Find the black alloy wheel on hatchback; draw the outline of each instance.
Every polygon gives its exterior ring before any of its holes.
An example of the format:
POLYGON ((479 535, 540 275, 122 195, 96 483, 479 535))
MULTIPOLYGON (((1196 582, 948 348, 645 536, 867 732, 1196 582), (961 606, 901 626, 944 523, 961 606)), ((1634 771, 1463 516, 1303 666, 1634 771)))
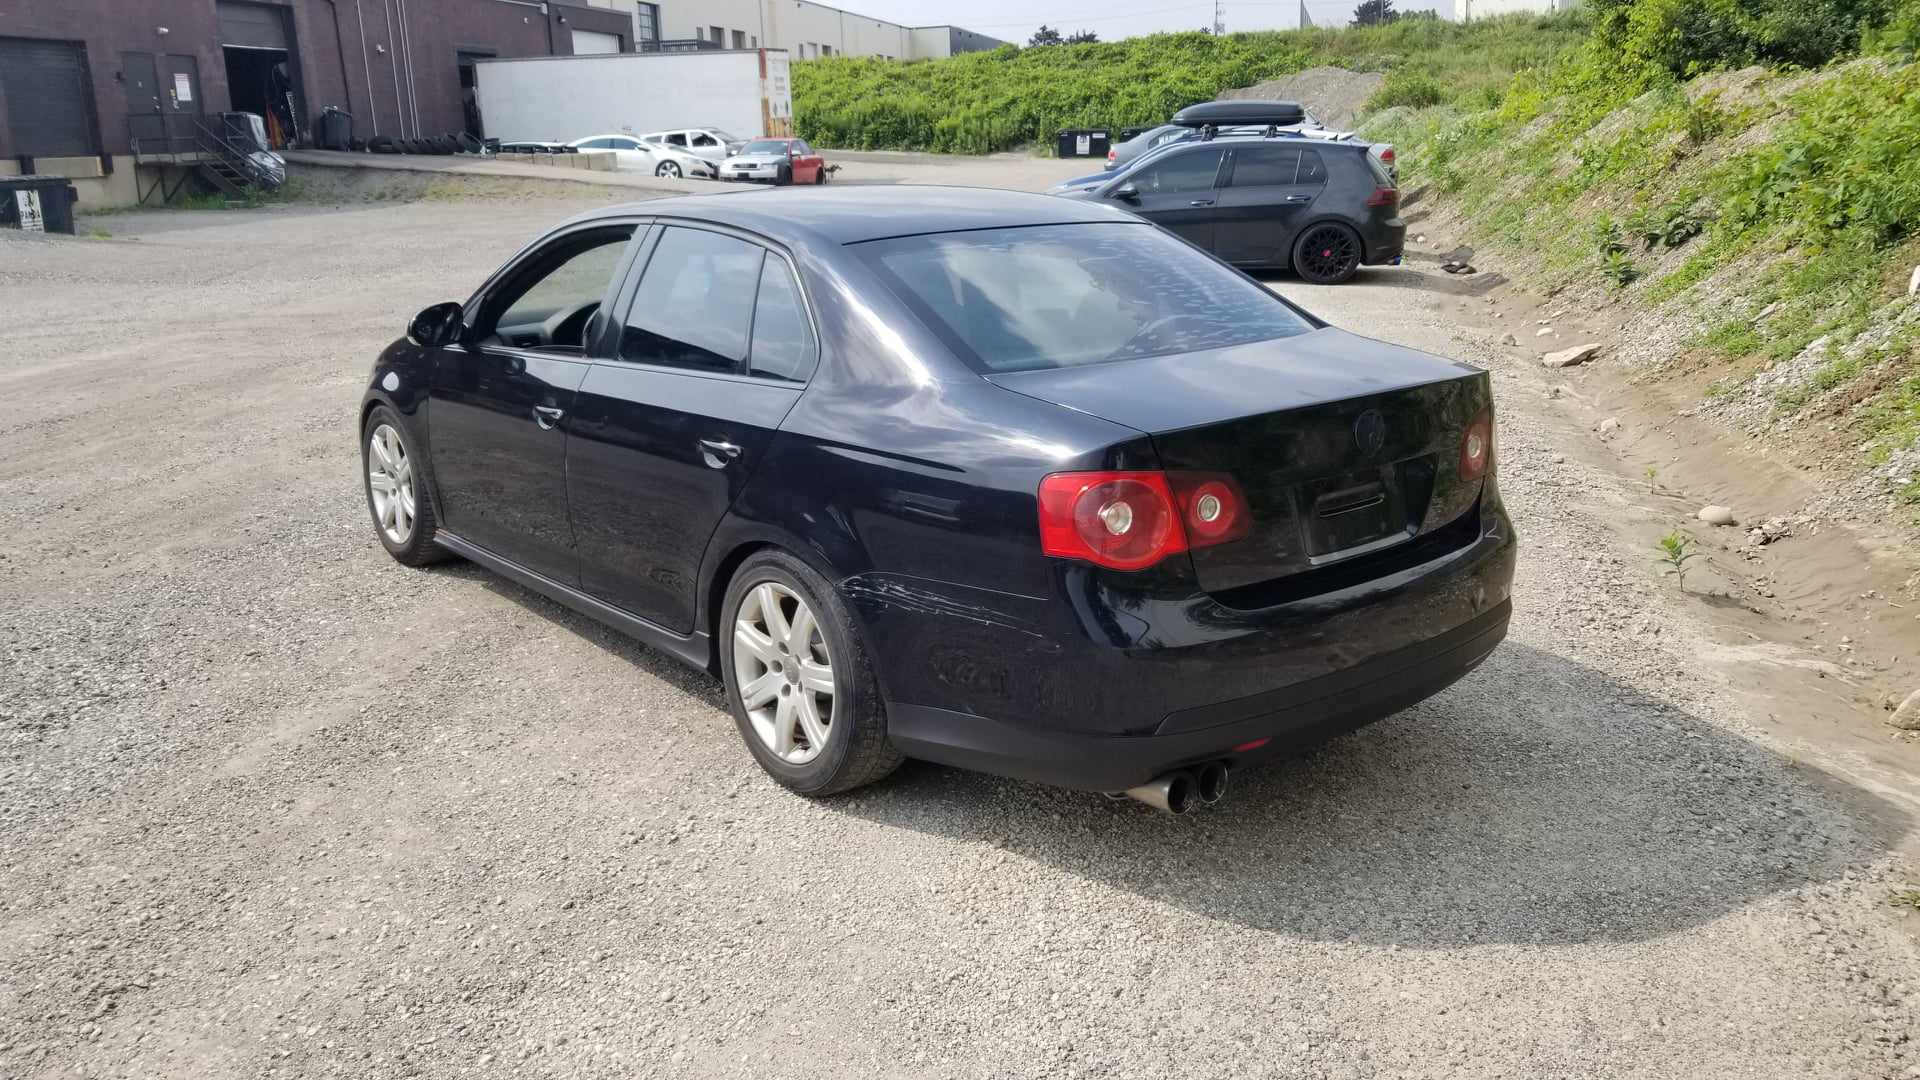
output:
POLYGON ((682 197, 592 211, 560 224, 511 258, 464 302, 431 306, 376 360, 360 416, 363 474, 375 535, 404 564, 460 555, 722 678, 739 734, 760 767, 789 789, 820 796, 875 781, 908 757, 1088 790, 1131 793, 1173 810, 1222 792, 1227 771, 1347 732, 1439 691, 1477 666, 1506 634, 1516 542, 1496 484, 1493 399, 1485 371, 1331 328, 1231 267, 1112 205, 998 191, 916 187, 682 197))

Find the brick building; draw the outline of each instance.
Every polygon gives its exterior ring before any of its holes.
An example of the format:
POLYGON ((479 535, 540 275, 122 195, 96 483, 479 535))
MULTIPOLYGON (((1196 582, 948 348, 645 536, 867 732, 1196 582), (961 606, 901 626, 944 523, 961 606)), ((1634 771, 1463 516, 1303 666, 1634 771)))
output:
POLYGON ((72 176, 86 206, 134 203, 157 167, 144 163, 191 132, 195 122, 233 108, 267 116, 274 136, 290 145, 307 141, 323 108, 333 105, 353 114, 355 135, 410 137, 471 130, 478 121, 470 102, 473 59, 632 50, 633 16, 626 10, 535 0, 0 0, 0 173, 31 171, 72 176), (132 160, 137 141, 143 162, 132 160))

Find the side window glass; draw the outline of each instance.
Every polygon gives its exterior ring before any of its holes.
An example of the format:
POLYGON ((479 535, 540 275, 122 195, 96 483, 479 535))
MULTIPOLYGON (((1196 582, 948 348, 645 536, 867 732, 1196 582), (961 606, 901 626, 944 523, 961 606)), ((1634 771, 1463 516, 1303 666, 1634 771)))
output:
POLYGON ((621 139, 610 140, 613 148, 617 149, 632 150, 639 149, 641 145, 637 140, 623 138, 621 139))
POLYGON ((587 140, 579 144, 580 149, 612 149, 612 140, 607 138, 599 138, 587 140))
POLYGON ((719 145, 711 136, 704 134, 696 134, 692 141, 692 145, 698 147, 711 147, 719 145))
POLYGON ((793 146, 793 150, 796 156, 806 156, 812 153, 810 147, 803 140, 796 140, 793 146))
POLYGON ((1241 146, 1236 150, 1231 182, 1233 187, 1246 187, 1294 185, 1301 156, 1301 151, 1293 146, 1241 146))
POLYGON ((626 360, 711 371, 736 372, 747 353, 747 337, 764 249, 721 234, 673 226, 664 231, 643 274, 621 334, 619 357, 626 360))
POLYGON ((1132 181, 1141 193, 1174 193, 1212 190, 1223 152, 1218 147, 1184 152, 1176 152, 1138 173, 1132 181))
POLYGON ((751 375, 804 383, 813 371, 816 354, 814 339, 797 284, 785 260, 775 255, 765 259, 760 277, 758 297, 753 321, 750 360, 751 375))
POLYGON ((683 147, 687 145, 686 137, 684 133, 673 133, 666 136, 666 141, 671 145, 679 147, 683 147))
POLYGON ((1321 156, 1311 150, 1302 150, 1297 183, 1302 184, 1324 184, 1326 180, 1326 171, 1321 156))
POLYGON ((500 313, 479 329, 483 340, 496 337, 499 343, 525 348, 579 353, 585 345, 585 329, 604 296, 634 227, 629 225, 578 233, 557 240, 527 263, 524 269, 487 300, 483 309, 500 313))

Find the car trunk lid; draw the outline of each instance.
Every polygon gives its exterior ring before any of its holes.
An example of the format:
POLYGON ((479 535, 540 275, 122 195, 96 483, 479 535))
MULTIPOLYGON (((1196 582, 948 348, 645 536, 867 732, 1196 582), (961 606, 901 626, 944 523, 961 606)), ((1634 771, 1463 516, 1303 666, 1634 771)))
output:
POLYGON ((1476 368, 1325 327, 1303 335, 1208 351, 1065 368, 990 375, 996 385, 1148 432, 1165 469, 1228 474, 1245 497, 1252 527, 1242 539, 1192 550, 1201 587, 1216 593, 1308 572, 1393 547, 1453 521, 1473 506, 1481 484, 1459 479, 1462 435, 1490 401, 1486 376, 1476 368))

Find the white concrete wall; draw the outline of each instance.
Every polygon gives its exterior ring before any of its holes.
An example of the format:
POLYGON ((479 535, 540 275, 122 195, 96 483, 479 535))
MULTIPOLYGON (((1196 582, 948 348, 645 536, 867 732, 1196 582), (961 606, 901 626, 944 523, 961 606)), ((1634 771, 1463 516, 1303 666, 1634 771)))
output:
POLYGON ((885 20, 807 0, 660 0, 663 39, 712 38, 712 27, 722 28, 722 44, 731 47, 733 30, 740 30, 763 47, 787 49, 794 60, 814 59, 831 51, 831 55, 889 57, 899 60, 948 56, 950 36, 946 27, 911 28, 885 20))
POLYGON ((1517 13, 1544 14, 1564 10, 1570 6, 1570 0, 1456 0, 1452 17, 1463 21, 1517 13))
POLYGON ((909 58, 916 59, 935 59, 949 57, 951 50, 951 37, 950 28, 946 26, 916 27, 910 31, 911 43, 909 58))
MULTIPOLYGON (((742 136, 767 135, 759 51, 726 51, 480 61, 476 66, 479 103, 486 135, 508 141, 566 141, 611 131, 636 133, 687 126, 715 126, 742 136)), ((791 114, 790 101, 769 101, 766 110, 776 117, 791 114)), ((780 55, 768 54, 770 72, 778 74, 780 55)))

